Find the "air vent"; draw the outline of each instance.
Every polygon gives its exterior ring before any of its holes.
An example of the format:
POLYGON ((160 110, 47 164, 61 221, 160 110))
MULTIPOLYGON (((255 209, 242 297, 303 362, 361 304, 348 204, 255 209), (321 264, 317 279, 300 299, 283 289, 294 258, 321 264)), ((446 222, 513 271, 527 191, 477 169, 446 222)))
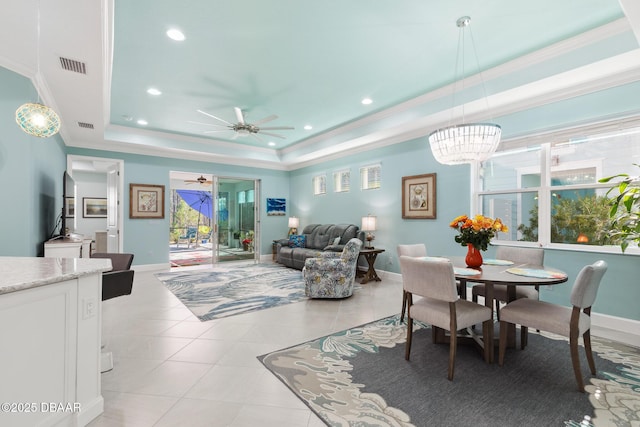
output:
POLYGON ((78 126, 81 128, 90 129, 94 129, 94 125, 90 123, 81 122, 77 122, 78 126))
POLYGON ((82 62, 66 58, 60 57, 61 66, 65 70, 80 73, 86 75, 86 64, 82 62))

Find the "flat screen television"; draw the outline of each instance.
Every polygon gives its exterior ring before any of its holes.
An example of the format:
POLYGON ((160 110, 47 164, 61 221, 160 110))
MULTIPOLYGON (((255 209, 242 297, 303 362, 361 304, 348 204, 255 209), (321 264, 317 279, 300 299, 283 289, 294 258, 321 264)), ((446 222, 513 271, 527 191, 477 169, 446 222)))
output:
POLYGON ((68 236, 73 230, 73 226, 75 215, 76 204, 75 195, 75 183, 73 179, 67 171, 65 171, 63 177, 63 205, 61 219, 60 236, 68 236))

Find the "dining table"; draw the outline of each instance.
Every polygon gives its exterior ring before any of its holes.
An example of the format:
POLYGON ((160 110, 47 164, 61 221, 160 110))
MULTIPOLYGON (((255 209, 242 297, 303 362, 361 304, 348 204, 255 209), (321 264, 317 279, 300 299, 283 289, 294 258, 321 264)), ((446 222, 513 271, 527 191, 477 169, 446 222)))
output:
MULTIPOLYGON (((446 257, 451 260, 454 267, 454 274, 456 279, 460 284, 459 289, 460 297, 466 299, 467 284, 485 284, 485 305, 493 311, 494 285, 507 285, 507 303, 516 299, 516 286, 549 286, 563 283, 567 281, 568 277, 566 273, 555 268, 544 265, 514 263, 508 260, 488 259, 483 260, 483 264, 478 268, 473 269, 466 266, 465 257, 446 257)), ((516 334, 515 325, 510 324, 507 331, 507 347, 515 347, 516 334)), ((491 335, 488 340, 494 344, 489 346, 489 363, 493 363, 495 346, 493 335, 493 328, 491 328, 491 335)), ((468 331, 473 334, 473 331, 468 331)))

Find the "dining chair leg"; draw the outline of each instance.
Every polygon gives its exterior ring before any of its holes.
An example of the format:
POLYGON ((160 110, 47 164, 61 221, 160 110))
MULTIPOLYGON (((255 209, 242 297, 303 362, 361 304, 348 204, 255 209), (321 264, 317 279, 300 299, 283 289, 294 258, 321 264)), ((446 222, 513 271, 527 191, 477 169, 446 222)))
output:
POLYGON ((521 345, 521 350, 524 350, 525 348, 528 344, 528 327, 524 326, 521 325, 521 339, 520 337, 521 345))
POLYGON ((405 359, 409 361, 411 348, 412 340, 413 319, 409 316, 408 315, 407 322, 407 337, 405 347, 405 359))
POLYGON ((570 347, 572 363, 574 372, 578 386, 578 390, 584 393, 584 384, 580 367, 578 348, 578 336, 577 331, 571 331, 570 336, 570 347))
POLYGON ((500 328, 499 349, 499 356, 498 360, 499 366, 503 366, 506 347, 507 341, 508 323, 501 320, 500 324, 500 328))
POLYGON ((483 323, 483 332, 484 354, 484 358, 486 363, 493 363, 493 324, 492 320, 488 320, 483 323))
POLYGON ((450 334, 450 348, 449 355, 448 378, 449 380, 453 380, 456 354, 457 344, 457 331, 453 330, 450 334))
POLYGON ((596 376, 596 369, 591 347, 590 332, 588 329, 583 335, 583 339, 585 351, 591 374, 596 376))
POLYGON ((401 324, 404 320, 404 316, 406 311, 407 297, 407 292, 403 290, 403 294, 402 307, 400 320, 401 324))

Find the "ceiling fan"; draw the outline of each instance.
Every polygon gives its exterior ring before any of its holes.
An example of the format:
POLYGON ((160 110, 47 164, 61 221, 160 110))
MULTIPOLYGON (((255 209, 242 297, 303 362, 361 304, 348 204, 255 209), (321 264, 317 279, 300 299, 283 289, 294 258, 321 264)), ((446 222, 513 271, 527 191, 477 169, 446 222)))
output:
POLYGON ((209 185, 213 183, 211 182, 213 181, 209 180, 202 175, 201 176, 193 180, 184 180, 184 181, 187 185, 195 183, 198 183, 202 185, 209 185))
POLYGON ((279 117, 276 115, 271 115, 253 123, 248 123, 245 119, 243 112, 239 107, 234 107, 237 123, 234 124, 201 110, 196 110, 200 113, 224 123, 224 125, 196 122, 191 122, 189 123, 201 124, 225 129, 217 129, 203 132, 207 134, 210 133, 223 132, 231 130, 235 132, 232 139, 236 139, 238 137, 251 136, 261 141, 257 134, 285 139, 285 137, 281 135, 264 131, 279 130, 293 130, 294 127, 287 126, 261 127, 260 125, 274 120, 279 117))

